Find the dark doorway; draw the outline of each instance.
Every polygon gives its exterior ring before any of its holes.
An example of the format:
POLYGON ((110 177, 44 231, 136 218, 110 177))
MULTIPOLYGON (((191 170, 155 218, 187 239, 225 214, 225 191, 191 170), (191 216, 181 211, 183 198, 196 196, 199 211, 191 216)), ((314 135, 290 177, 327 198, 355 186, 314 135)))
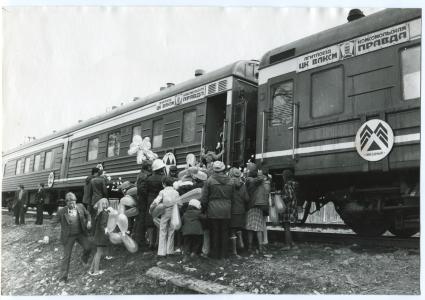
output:
POLYGON ((222 141, 222 136, 224 124, 226 117, 226 94, 221 94, 207 99, 206 116, 204 147, 206 151, 213 151, 217 153, 221 150, 217 149, 217 143, 222 141))

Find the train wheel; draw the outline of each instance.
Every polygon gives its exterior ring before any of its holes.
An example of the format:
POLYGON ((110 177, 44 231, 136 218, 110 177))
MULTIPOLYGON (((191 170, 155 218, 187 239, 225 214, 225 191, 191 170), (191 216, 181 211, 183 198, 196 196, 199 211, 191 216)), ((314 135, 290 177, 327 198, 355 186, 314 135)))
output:
POLYGON ((388 226, 384 220, 376 219, 360 219, 356 222, 351 222, 351 225, 346 224, 357 234, 361 236, 370 237, 374 237, 382 235, 383 233, 387 231, 388 227, 388 226))
POLYGON ((349 203, 343 206, 335 205, 336 209, 341 218, 347 226, 351 228, 356 234, 367 237, 373 237, 382 235, 388 229, 389 225, 387 221, 382 216, 377 213, 366 213, 362 211, 362 206, 356 203, 349 203))
POLYGON ((410 228, 396 229, 394 225, 395 224, 392 224, 389 229, 390 232, 396 236, 405 238, 410 237, 414 235, 419 232, 419 228, 410 228))

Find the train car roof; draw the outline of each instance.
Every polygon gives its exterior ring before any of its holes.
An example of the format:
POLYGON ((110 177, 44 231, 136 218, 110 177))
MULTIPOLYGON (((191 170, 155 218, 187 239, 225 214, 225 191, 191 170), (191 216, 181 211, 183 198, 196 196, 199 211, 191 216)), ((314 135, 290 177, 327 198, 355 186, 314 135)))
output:
POLYGON ((157 101, 191 89, 204 84, 230 76, 240 77, 254 83, 258 82, 255 76, 246 74, 245 64, 252 63, 258 64, 258 61, 252 60, 241 60, 225 66, 221 68, 190 79, 145 97, 139 99, 129 104, 124 105, 106 113, 96 116, 72 126, 23 145, 11 149, 2 153, 3 156, 28 148, 55 138, 68 135, 75 131, 122 114, 157 101))
POLYGON ((329 46, 336 43, 351 39, 364 34, 375 31, 379 29, 392 26, 403 22, 421 17, 421 9, 386 9, 350 22, 346 23, 290 43, 267 52, 262 58, 260 64, 259 69, 265 68, 271 65, 329 46), (279 56, 280 53, 284 58, 280 59, 271 59, 271 57, 279 56), (288 51, 286 56, 284 53, 288 51))

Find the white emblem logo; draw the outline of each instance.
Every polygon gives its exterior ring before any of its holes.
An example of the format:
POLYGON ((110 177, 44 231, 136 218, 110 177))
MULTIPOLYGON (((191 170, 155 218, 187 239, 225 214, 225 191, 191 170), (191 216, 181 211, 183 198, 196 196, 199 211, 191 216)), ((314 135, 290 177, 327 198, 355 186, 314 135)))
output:
POLYGON ((53 186, 54 182, 54 172, 50 172, 48 178, 48 180, 47 184, 48 182, 48 187, 51 188, 53 186))
POLYGON ((357 151, 362 158, 369 161, 378 161, 382 159, 388 155, 392 148, 394 141, 394 137, 393 132, 390 126, 384 121, 377 119, 373 119, 364 123, 357 132, 355 140, 355 144, 357 151))

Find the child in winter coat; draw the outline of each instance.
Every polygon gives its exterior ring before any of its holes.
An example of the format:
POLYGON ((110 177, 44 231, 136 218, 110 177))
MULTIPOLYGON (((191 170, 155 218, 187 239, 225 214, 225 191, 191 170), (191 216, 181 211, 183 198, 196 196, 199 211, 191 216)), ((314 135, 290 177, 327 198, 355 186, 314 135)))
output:
POLYGON ((174 205, 177 204, 179 197, 179 193, 173 188, 173 184, 174 180, 169 177, 165 177, 162 182, 163 187, 164 189, 160 191, 157 197, 156 197, 151 205, 150 209, 152 212, 152 209, 161 203, 164 205, 165 209, 164 213, 161 216, 160 222, 159 237, 159 242, 157 255, 161 257, 165 257, 166 255, 170 255, 174 253, 174 230, 171 226, 171 219, 174 205))
POLYGON ((184 243, 184 257, 183 261, 187 261, 189 256, 194 257, 200 252, 202 244, 203 230, 201 220, 205 219, 205 215, 201 214, 201 202, 195 199, 191 199, 189 203, 188 207, 182 218, 182 231, 184 243))
POLYGON ((107 225, 109 214, 108 209, 109 203, 106 198, 102 198, 94 205, 94 209, 96 209, 97 213, 95 218, 94 235, 94 240, 97 250, 92 262, 89 272, 89 274, 94 276, 102 274, 105 270, 99 271, 99 266, 101 257, 104 253, 107 246, 108 246, 109 242, 107 235, 108 234, 107 225))

